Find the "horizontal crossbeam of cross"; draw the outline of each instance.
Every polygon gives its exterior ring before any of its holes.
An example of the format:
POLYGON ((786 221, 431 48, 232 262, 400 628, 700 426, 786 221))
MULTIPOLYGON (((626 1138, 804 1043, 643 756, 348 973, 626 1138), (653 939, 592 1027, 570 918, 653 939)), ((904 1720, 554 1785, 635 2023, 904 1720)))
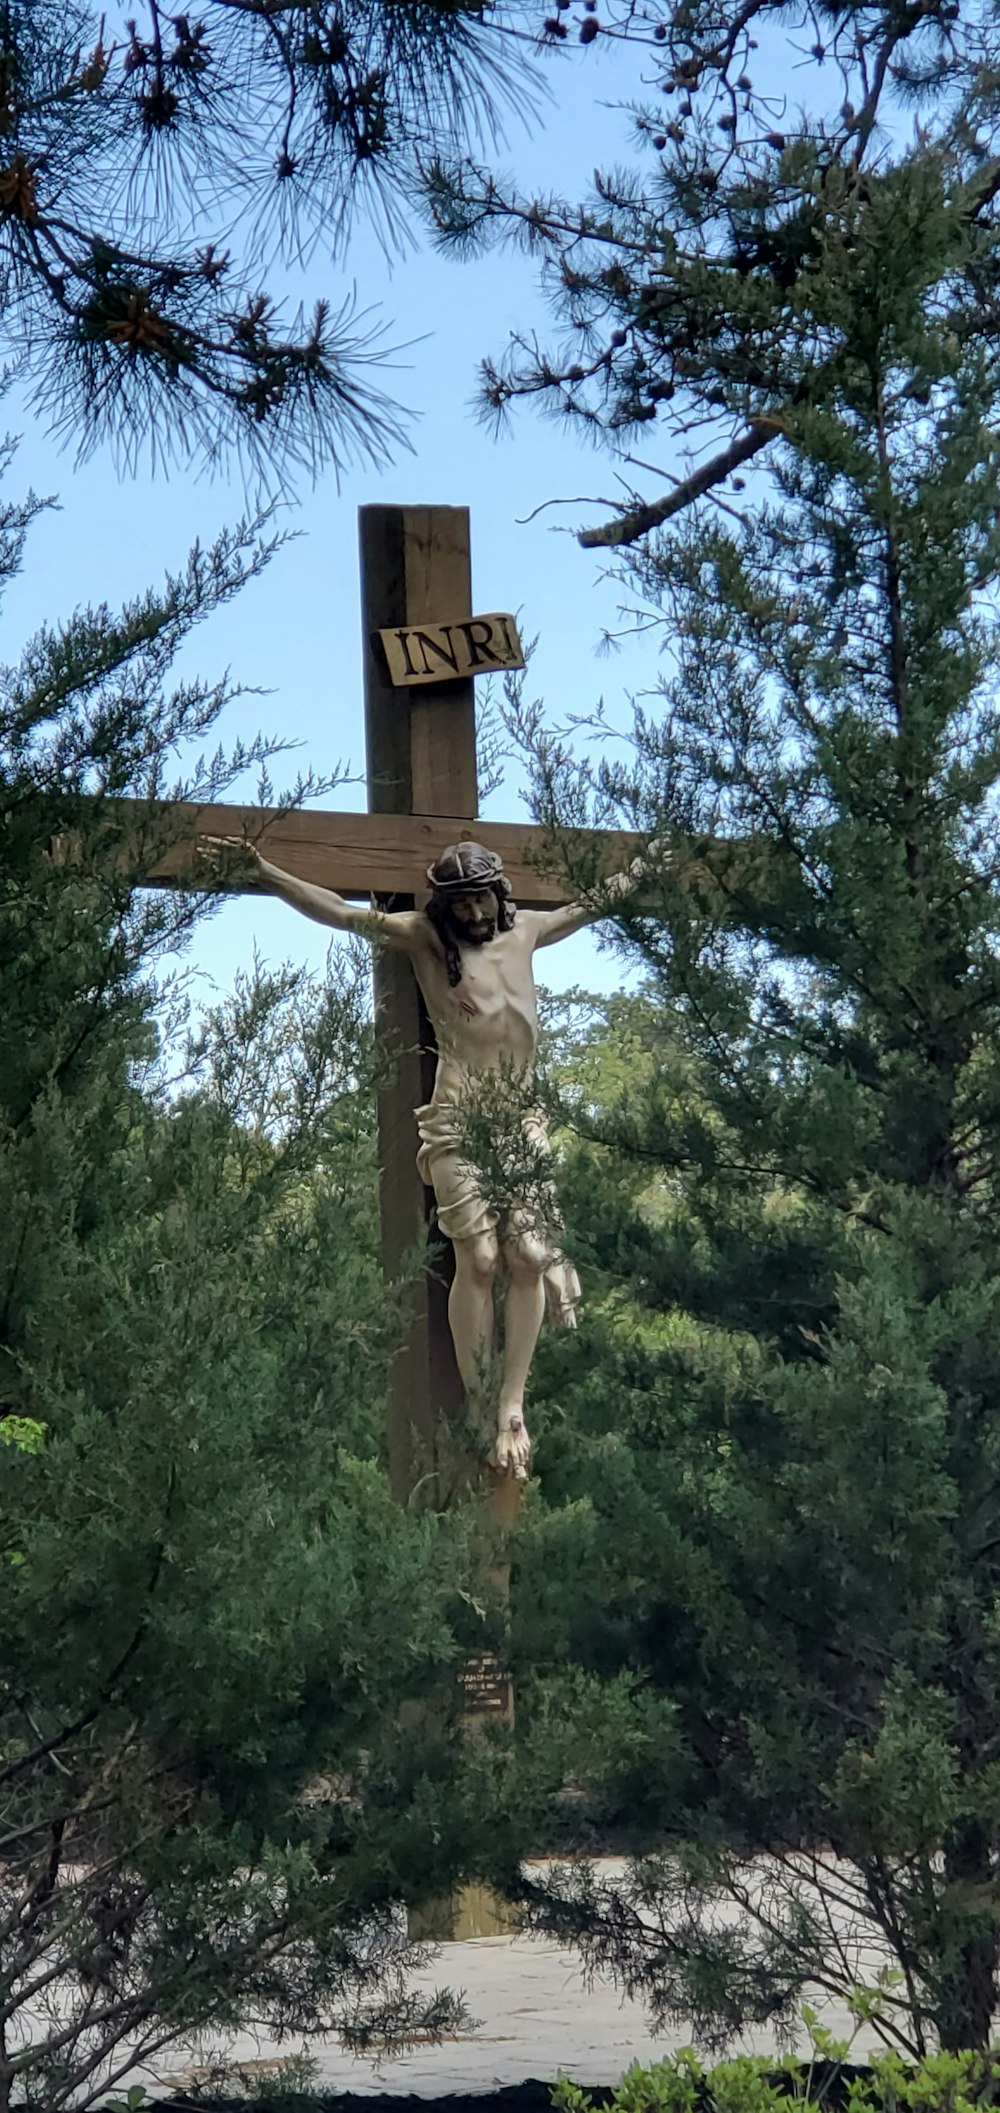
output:
MULTIPOLYGON (((117 811, 134 807, 136 841, 146 836, 157 850, 147 878, 151 884, 198 884, 194 866, 199 841, 212 836, 253 842, 268 859, 296 877, 356 899, 389 894, 418 895, 426 890, 426 870, 447 844, 469 838, 483 841, 501 857, 516 902, 544 907, 566 901, 570 893, 558 848, 549 832, 539 825, 502 823, 466 817, 266 810, 233 805, 179 806, 156 818, 141 802, 117 802, 117 811), (168 834, 172 847, 165 853, 159 848, 168 834)), ((584 852, 587 882, 626 867, 642 848, 643 839, 628 832, 580 832, 577 853, 584 852)), ((217 885, 206 867, 202 885, 217 885)), ((561 841, 573 853, 573 833, 561 841)), ((239 890, 238 876, 223 884, 239 890)))

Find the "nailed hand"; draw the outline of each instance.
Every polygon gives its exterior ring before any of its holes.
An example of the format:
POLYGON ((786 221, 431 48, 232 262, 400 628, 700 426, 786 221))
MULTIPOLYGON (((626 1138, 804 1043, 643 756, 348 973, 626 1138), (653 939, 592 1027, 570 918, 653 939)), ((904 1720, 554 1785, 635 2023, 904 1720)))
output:
POLYGON ((196 843, 196 862, 199 870, 207 876, 223 881, 249 864, 256 872, 261 866, 261 856, 255 845, 242 838, 202 835, 196 843))

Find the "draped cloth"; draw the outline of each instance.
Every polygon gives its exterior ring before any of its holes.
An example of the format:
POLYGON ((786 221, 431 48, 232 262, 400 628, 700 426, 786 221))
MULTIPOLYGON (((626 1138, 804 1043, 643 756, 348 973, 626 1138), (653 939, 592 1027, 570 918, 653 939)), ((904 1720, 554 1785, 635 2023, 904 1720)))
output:
MULTIPOLYGON (((416 1164, 423 1181, 434 1189, 440 1230, 452 1241, 470 1240, 497 1231, 500 1214, 483 1192, 480 1175, 464 1155, 462 1110, 454 1103, 433 1101, 415 1110, 420 1142, 416 1164)), ((553 1183, 534 1184, 531 1200, 513 1198, 508 1214, 508 1238, 516 1239, 519 1231, 528 1231, 542 1246, 545 1258, 543 1274, 548 1319, 556 1327, 575 1328, 581 1288, 577 1271, 563 1250, 561 1219, 553 1183)), ((520 1118, 527 1155, 534 1163, 551 1155, 547 1125, 541 1110, 529 1109, 520 1118)))

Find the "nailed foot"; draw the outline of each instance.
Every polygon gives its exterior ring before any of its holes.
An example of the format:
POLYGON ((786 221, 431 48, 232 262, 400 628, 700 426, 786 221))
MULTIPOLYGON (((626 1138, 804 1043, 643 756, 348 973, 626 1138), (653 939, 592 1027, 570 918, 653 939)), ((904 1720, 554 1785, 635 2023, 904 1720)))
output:
POLYGON ((494 1463, 501 1472, 512 1474, 516 1480, 527 1481, 531 1448, 531 1441, 524 1422, 521 1410, 516 1408, 509 1410, 501 1409, 498 1421, 498 1431, 494 1449, 494 1463))

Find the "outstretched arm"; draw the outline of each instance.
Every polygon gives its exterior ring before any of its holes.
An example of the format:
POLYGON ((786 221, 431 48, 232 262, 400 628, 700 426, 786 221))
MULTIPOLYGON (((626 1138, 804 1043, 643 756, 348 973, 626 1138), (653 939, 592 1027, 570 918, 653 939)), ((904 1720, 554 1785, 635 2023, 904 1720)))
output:
POLYGON ((566 904, 550 911, 530 912, 535 928, 534 946, 544 946, 557 942, 588 925, 614 914, 619 903, 634 895, 638 886, 661 871, 669 855, 661 840, 655 838, 645 852, 632 861, 628 868, 603 880, 590 900, 566 904))
POLYGON ((348 902, 334 891, 299 879, 267 860, 254 846, 235 839, 207 837, 203 841, 218 851, 240 852, 249 860, 263 888, 319 923, 363 936, 402 951, 411 950, 419 918, 416 912, 384 912, 348 902))

